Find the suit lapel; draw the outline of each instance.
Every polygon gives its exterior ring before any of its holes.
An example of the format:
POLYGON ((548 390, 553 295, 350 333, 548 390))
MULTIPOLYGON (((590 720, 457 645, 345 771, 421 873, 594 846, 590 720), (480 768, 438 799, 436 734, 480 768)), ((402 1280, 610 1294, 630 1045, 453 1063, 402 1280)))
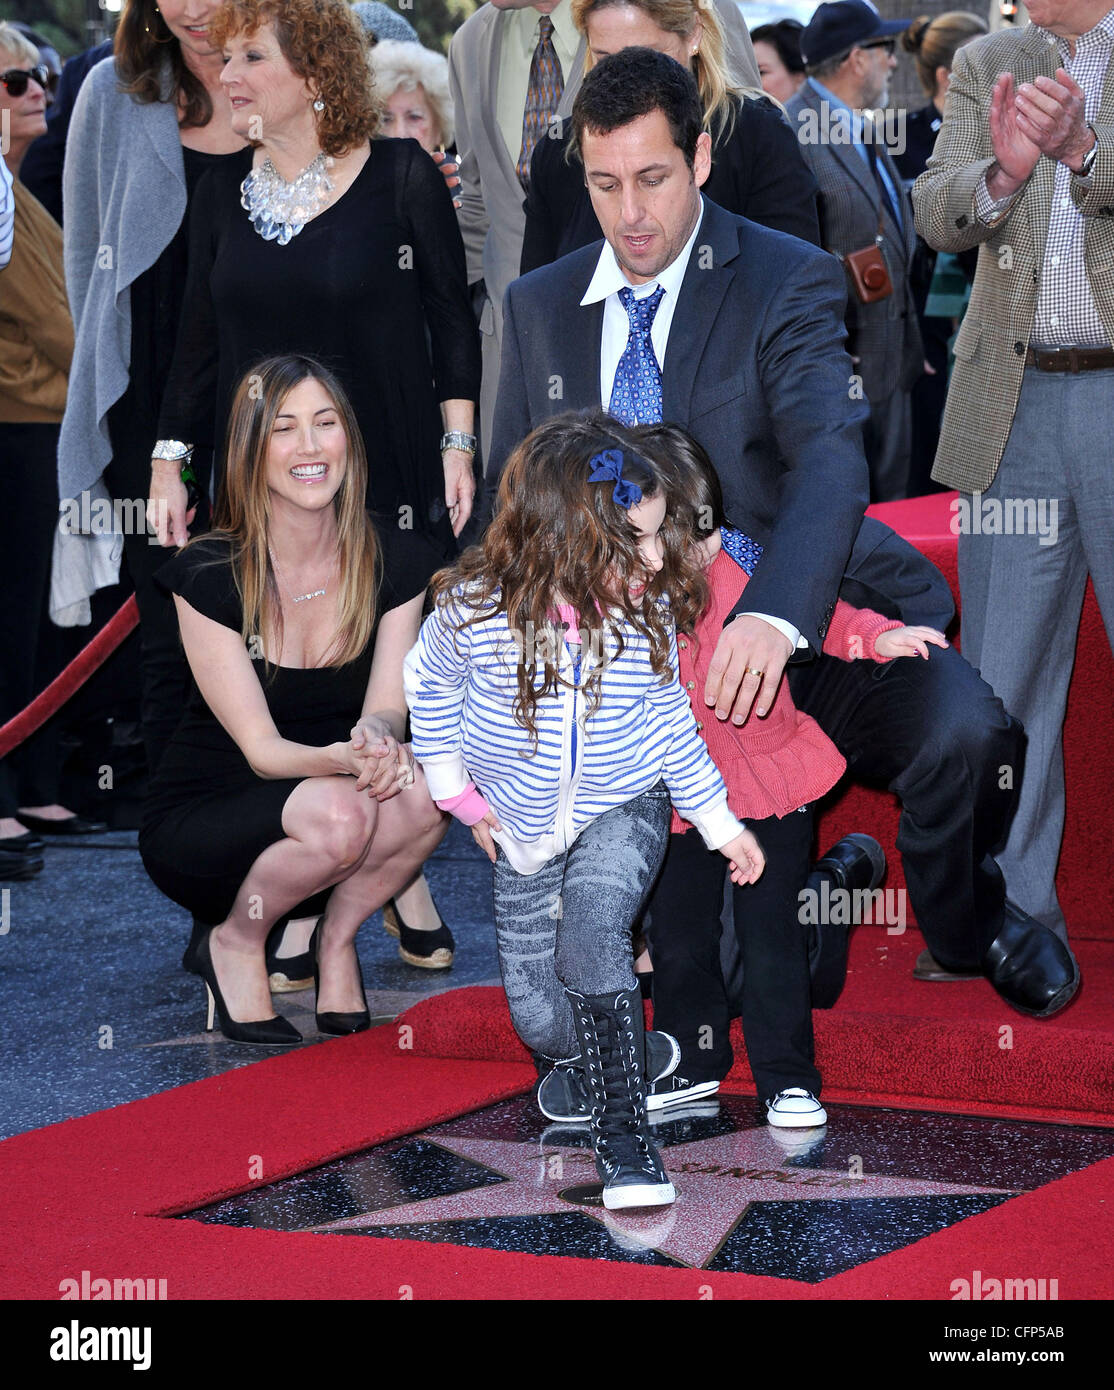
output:
POLYGON ((669 334, 663 370, 663 419, 687 421, 699 365, 725 295, 735 276, 736 268, 732 263, 739 257, 738 236, 730 216, 715 204, 705 199, 704 219, 697 237, 681 287, 669 334))

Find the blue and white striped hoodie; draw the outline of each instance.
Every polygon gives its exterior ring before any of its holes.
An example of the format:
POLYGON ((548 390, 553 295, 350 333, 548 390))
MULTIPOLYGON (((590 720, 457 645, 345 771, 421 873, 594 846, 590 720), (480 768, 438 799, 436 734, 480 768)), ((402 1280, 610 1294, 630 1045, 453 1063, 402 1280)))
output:
MULTIPOLYGON (((493 835, 518 873, 531 874, 568 847, 592 820, 653 788, 663 778, 679 812, 699 830, 709 848, 720 848, 741 832, 742 824, 728 809, 725 785, 700 738, 687 694, 678 681, 675 639, 671 639, 671 676, 663 683, 650 667, 648 639, 623 622, 624 651, 603 673, 598 707, 589 715, 583 685, 599 655, 585 645, 576 690, 560 686, 536 705, 538 745, 513 715, 521 638, 510 629, 506 613, 494 613, 466 627, 475 610, 459 601, 460 589, 441 601, 425 621, 404 665, 405 690, 411 713, 412 746, 434 800, 445 801, 460 795, 472 781, 495 811, 503 829, 493 835)), ((562 642, 559 671, 567 679, 574 679, 574 657, 562 642)), ((612 658, 619 644, 609 632, 601 644, 612 658)))

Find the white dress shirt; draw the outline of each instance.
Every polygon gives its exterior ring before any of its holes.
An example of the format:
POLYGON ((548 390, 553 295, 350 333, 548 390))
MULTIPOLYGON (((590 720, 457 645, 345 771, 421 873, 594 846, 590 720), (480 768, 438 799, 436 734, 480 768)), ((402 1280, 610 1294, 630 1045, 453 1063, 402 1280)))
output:
MULTIPOLYGON (((585 306, 604 301, 600 364, 600 400, 606 410, 610 401, 617 367, 629 340, 631 322, 617 292, 624 287, 632 288, 636 299, 648 297, 660 286, 664 291, 651 328, 651 340, 659 370, 664 366, 668 338, 681 286, 703 221, 704 199, 700 198, 700 212, 691 234, 677 257, 660 272, 656 280, 642 285, 632 285, 619 262, 611 245, 605 240, 595 271, 581 302, 585 306)), ((787 620, 763 613, 736 614, 761 618, 787 637, 793 648, 807 648, 808 644, 798 629, 787 620)))

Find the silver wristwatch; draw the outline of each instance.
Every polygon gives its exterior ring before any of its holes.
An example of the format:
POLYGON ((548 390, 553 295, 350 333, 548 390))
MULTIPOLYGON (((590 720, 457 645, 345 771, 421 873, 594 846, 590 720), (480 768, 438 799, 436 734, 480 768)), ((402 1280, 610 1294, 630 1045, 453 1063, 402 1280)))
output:
POLYGON ((188 460, 193 452, 193 446, 178 440, 158 440, 155 445, 152 452, 152 458, 170 461, 179 461, 188 460))
MULTIPOLYGON (((1088 178, 1092 172, 1097 154, 1098 144, 1096 135, 1095 141, 1088 153, 1083 157, 1080 168, 1076 173, 1075 176, 1082 179, 1088 178)), ((1095 133, 1092 126, 1088 126, 1093 136, 1095 133)))
POLYGON ((441 438, 440 448, 441 452, 451 449, 455 449, 467 453, 471 456, 475 455, 477 447, 477 440, 475 435, 456 430, 452 430, 444 433, 441 438))

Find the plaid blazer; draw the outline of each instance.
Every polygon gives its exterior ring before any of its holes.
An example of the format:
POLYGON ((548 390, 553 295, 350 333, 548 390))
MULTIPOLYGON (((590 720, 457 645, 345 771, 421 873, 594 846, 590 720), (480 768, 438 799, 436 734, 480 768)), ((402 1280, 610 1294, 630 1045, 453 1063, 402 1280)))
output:
MULTIPOLYGON (((884 145, 877 145, 878 157, 885 165, 901 203, 903 226, 897 226, 887 199, 883 203, 883 252, 893 285, 893 294, 871 304, 861 304, 849 282, 845 321, 848 334, 847 351, 860 360, 854 370, 861 375, 867 400, 881 400, 896 390, 908 390, 923 372, 923 350, 908 276, 916 243, 912 207, 898 171, 884 145)), ((822 247, 840 257, 873 244, 879 228, 880 193, 873 175, 860 153, 850 144, 826 140, 823 107, 828 102, 806 81, 786 106, 789 121, 797 131, 801 152, 819 184, 819 210, 822 247), (810 138, 815 130, 821 139, 810 138)))
MULTIPOLYGON (((1055 178, 1055 163, 1042 155, 1028 183, 1004 219, 991 228, 976 221, 973 190, 994 159, 987 118, 995 81, 1002 72, 1012 72, 1018 85, 1044 74, 1052 78, 1060 62, 1056 51, 1031 24, 1021 31, 1001 30, 967 44, 956 53, 942 127, 934 151, 912 191, 918 230, 931 246, 954 253, 979 245, 978 267, 969 306, 955 345, 955 361, 933 474, 934 479, 965 491, 984 491, 994 479, 1008 438, 1022 383, 1025 356, 1034 319, 1055 178)), ((1114 344, 1114 60, 1107 70, 1095 132, 1097 153, 1089 190, 1072 180, 1071 194, 1086 222, 1084 245, 1085 263, 1095 303, 1109 337, 1114 344)))

